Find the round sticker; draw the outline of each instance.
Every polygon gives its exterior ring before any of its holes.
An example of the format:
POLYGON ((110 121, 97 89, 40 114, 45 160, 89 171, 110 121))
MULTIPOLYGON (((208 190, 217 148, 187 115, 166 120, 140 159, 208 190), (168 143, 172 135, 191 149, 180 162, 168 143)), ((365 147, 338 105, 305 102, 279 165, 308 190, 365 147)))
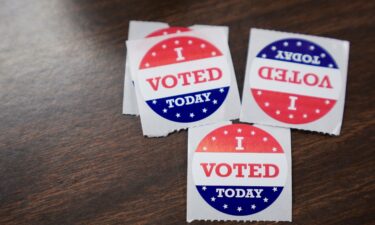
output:
POLYGON ((194 154, 192 164, 192 169, 193 179, 198 192, 207 204, 219 211, 228 214, 238 216, 250 215, 261 211, 273 204, 280 195, 285 185, 287 177, 287 160, 282 147, 276 139, 269 133, 259 128, 250 125, 242 124, 233 124, 218 128, 211 132, 201 140, 194 154))
POLYGON ((279 40, 270 44, 261 50, 256 56, 252 64, 250 81, 251 93, 260 108, 271 117, 282 122, 292 124, 301 124, 313 122, 321 118, 325 115, 332 109, 339 97, 341 88, 341 76, 337 64, 330 54, 320 46, 308 40, 293 38, 279 40))
POLYGON ((141 92, 148 106, 159 115, 166 119, 176 122, 193 122, 198 121, 207 117, 214 113, 222 104, 226 98, 229 89, 230 83, 229 69, 227 63, 227 59, 219 49, 207 40, 191 36, 179 36, 163 40, 151 47, 143 57, 139 65, 139 82, 141 92))

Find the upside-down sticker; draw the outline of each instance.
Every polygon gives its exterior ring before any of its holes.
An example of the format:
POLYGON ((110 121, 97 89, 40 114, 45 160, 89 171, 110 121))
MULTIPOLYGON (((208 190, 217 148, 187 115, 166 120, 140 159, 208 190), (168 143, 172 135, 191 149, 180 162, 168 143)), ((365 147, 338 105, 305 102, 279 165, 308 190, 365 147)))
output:
MULTIPOLYGON (((268 35, 277 40, 271 41, 259 50, 253 53, 249 53, 249 64, 247 84, 247 88, 243 95, 251 96, 251 100, 255 100, 256 104, 263 112, 264 117, 268 117, 268 119, 260 119, 260 121, 248 121, 273 125, 277 125, 322 131, 328 133, 337 133, 337 131, 330 130, 321 126, 316 129, 309 128, 314 122, 318 122, 325 118, 335 107, 338 101, 343 101, 342 95, 345 88, 346 72, 346 68, 340 70, 340 67, 335 58, 346 57, 335 53, 335 48, 325 42, 334 42, 336 41, 323 39, 323 41, 315 37, 308 37, 300 35, 291 35, 289 36, 284 33, 279 38, 269 34, 268 32, 280 34, 276 32, 264 31, 260 35, 268 35), (250 54, 256 54, 253 59, 250 54), (274 120, 274 124, 269 122, 274 120)), ((336 129, 341 122, 336 120, 334 126, 336 129)), ((339 110, 336 110, 337 118, 343 113, 339 110)), ((341 107, 344 104, 341 102, 337 108, 341 107)), ((244 107, 250 107, 245 102, 244 107)), ((258 34, 256 29, 254 36, 258 34)), ((346 67, 346 65, 341 65, 341 67, 346 67)))
POLYGON ((246 124, 234 124, 220 126, 212 129, 195 145, 191 139, 191 135, 200 136, 198 128, 189 133, 189 147, 196 146, 194 150, 189 151, 189 183, 188 198, 194 195, 197 199, 195 203, 188 200, 188 204, 195 205, 188 208, 190 219, 223 219, 234 218, 238 220, 289 220, 290 216, 287 209, 291 206, 288 200, 290 192, 290 147, 289 130, 280 128, 257 127, 246 124), (279 207, 283 207, 284 215, 271 215, 279 207), (201 211, 212 212, 212 217, 203 218, 204 214, 197 213, 201 211), (279 199, 282 194, 282 200, 279 199))

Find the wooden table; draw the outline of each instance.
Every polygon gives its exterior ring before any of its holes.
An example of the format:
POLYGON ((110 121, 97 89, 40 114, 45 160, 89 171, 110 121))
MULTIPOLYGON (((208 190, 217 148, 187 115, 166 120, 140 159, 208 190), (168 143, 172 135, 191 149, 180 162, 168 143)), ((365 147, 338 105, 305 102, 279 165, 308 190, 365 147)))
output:
MULTIPOLYGON (((98 1, 48 0, 28 1, 2 0, 0 6, 0 224, 184 224, 186 213, 186 168, 187 134, 185 130, 162 138, 146 138, 142 136, 139 117, 121 115, 125 50, 124 43, 127 37, 129 20, 163 21, 175 25, 186 26, 196 24, 226 25, 230 27, 230 46, 240 91, 242 94, 249 31, 251 27, 271 29, 324 36, 351 41, 347 95, 342 133, 338 138, 311 132, 292 131, 293 182, 293 224, 375 224, 374 128, 375 124, 375 59, 375 1, 191 1, 98 1)), ((192 224, 218 224, 207 222, 195 222, 192 224)), ((221 224, 238 224, 233 221, 221 224)), ((264 222, 252 224, 270 224, 264 222)))

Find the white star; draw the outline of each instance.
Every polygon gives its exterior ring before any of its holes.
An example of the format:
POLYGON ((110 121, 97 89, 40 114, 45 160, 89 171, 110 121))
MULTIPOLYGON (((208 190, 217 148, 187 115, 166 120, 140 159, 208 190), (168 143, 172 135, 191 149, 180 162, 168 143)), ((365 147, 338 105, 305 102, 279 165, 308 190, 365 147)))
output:
POLYGON ((275 51, 277 48, 274 46, 271 47, 272 51, 275 51))
POLYGON ((176 117, 179 118, 180 117, 180 113, 176 113, 176 117))
POLYGON ((156 56, 156 52, 152 52, 152 56, 156 56))
POLYGON ((191 40, 189 40, 188 43, 190 45, 194 42, 191 40))
POLYGON ((237 211, 240 211, 238 212, 242 211, 242 207, 237 207, 237 211))
POLYGON ((333 64, 331 64, 327 65, 331 68, 333 67, 333 64))
POLYGON ((266 54, 262 54, 262 58, 266 58, 268 56, 266 54))
POLYGON ((153 100, 152 103, 155 104, 158 102, 155 100, 153 100))
POLYGON ((262 91, 257 91, 257 95, 261 95, 262 93, 262 91))
POLYGON ((215 98, 213 101, 213 104, 217 104, 217 100, 215 98))
POLYGON ((289 116, 290 119, 293 119, 294 117, 293 113, 292 115, 291 113, 289 116))
POLYGON ((202 149, 204 150, 202 151, 206 151, 207 149, 208 148, 204 146, 202 149))
POLYGON ((203 113, 206 113, 207 111, 206 107, 205 109, 204 107, 202 110, 203 113))
POLYGON ((274 147, 273 146, 272 151, 276 152, 274 151, 277 151, 277 149, 278 148, 274 147))
POLYGON ((224 204, 223 207, 225 209, 229 208, 228 207, 228 205, 224 204))
POLYGON ((167 109, 164 108, 163 111, 163 113, 167 113, 167 109))
POLYGON ((266 142, 268 141, 268 138, 267 137, 263 137, 263 141, 266 142))
POLYGON ((181 33, 181 31, 179 30, 177 30, 176 33, 181 33))
POLYGON ((207 189, 206 186, 203 186, 202 189, 204 191, 207 189))
POLYGON ((211 139, 213 140, 211 141, 215 141, 216 139, 216 137, 214 135, 211 139))
POLYGON ((164 43, 162 46, 163 49, 166 49, 167 47, 164 43))
POLYGON ((255 131, 251 131, 251 135, 253 135, 254 136, 256 132, 255 131))
POLYGON ((227 135, 228 133, 228 131, 226 129, 224 132, 224 135, 227 135))
POLYGON ((205 44, 201 44, 200 46, 201 48, 205 48, 207 46, 205 44))
POLYGON ((321 112, 319 111, 321 110, 317 109, 314 111, 318 114, 321 112))
POLYGON ((284 42, 283 44, 286 48, 288 46, 288 42, 284 42))
POLYGON ((193 118, 195 116, 194 113, 190 113, 190 117, 193 118))
POLYGON ((270 105, 269 102, 265 102, 264 106, 265 105, 267 107, 270 105))
POLYGON ((329 105, 327 104, 330 104, 330 102, 331 101, 327 100, 326 99, 325 104, 329 105))
POLYGON ((240 129, 237 129, 237 132, 240 133, 242 132, 242 129, 238 128, 240 129))
POLYGON ((308 117, 307 114, 303 114, 303 118, 307 118, 308 117))
POLYGON ((272 190, 274 191, 272 192, 274 192, 278 191, 277 190, 276 186, 275 188, 274 186, 272 190))
POLYGON ((250 206, 252 207, 251 208, 254 210, 256 207, 256 205, 254 204, 250 206))
POLYGON ((212 196, 211 201, 215 202, 216 198, 214 196, 213 198, 212 196))
POLYGON ((149 67, 151 65, 149 63, 145 63, 145 67, 149 67))
POLYGON ((323 52, 320 56, 322 57, 320 58, 325 58, 326 54, 324 53, 323 52))
POLYGON ((268 199, 267 198, 262 199, 265 200, 263 201, 267 203, 268 201, 268 199))
POLYGON ((167 35, 168 34, 165 30, 163 33, 163 35, 167 35))
POLYGON ((280 110, 276 110, 276 114, 279 115, 280 114, 280 110))
POLYGON ((301 46, 302 44, 299 40, 296 44, 297 46, 301 46))
POLYGON ((225 92, 224 91, 223 87, 222 89, 221 87, 219 91, 221 92, 219 93, 221 93, 225 92))
POLYGON ((312 45, 308 48, 312 51, 315 49, 315 46, 312 45))
POLYGON ((212 51, 211 54, 212 56, 216 56, 216 52, 214 51, 212 51))
POLYGON ((174 43, 177 45, 179 44, 179 41, 177 40, 176 39, 174 43))

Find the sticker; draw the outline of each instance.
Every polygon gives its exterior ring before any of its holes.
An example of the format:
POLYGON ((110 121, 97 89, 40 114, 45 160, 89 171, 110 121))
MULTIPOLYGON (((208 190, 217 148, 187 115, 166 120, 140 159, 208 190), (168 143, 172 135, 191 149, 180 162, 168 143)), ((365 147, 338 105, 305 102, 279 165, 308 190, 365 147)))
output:
POLYGON ((141 61, 139 66, 141 79, 140 80, 141 91, 148 105, 159 115, 169 120, 177 122, 194 122, 205 118, 215 112, 223 103, 228 93, 230 82, 230 77, 222 74, 229 74, 229 70, 225 65, 226 59, 220 50, 208 41, 196 37, 188 36, 181 36, 166 39, 160 42, 150 48, 141 61))
POLYGON ((143 134, 150 137, 164 136, 174 131, 225 120, 231 120, 239 117, 240 105, 240 100, 232 62, 226 37, 226 32, 222 29, 202 29, 177 33, 131 41, 127 41, 131 73, 134 80, 137 102, 141 118, 143 134))
POLYGON ((243 96, 243 103, 240 117, 241 121, 309 130, 335 134, 339 134, 341 128, 346 85, 347 67, 349 42, 312 36, 264 30, 252 29, 250 38, 245 82, 243 96))
POLYGON ((276 41, 263 48, 257 55, 252 64, 251 74, 255 74, 250 79, 251 92, 257 103, 268 115, 277 120, 286 123, 299 124, 308 123, 319 119, 331 110, 339 97, 341 86, 341 75, 336 63, 329 53, 319 45, 307 40, 296 38, 289 38, 276 41))
MULTIPOLYGON (((188 27, 168 27, 168 24, 164 23, 156 22, 134 21, 130 21, 129 26, 129 35, 128 39, 133 40, 151 37, 154 37, 166 35, 200 29, 219 30, 226 32, 226 40, 228 35, 228 27, 223 26, 201 25, 195 25, 188 27)), ((128 58, 126 57, 124 85, 123 108, 123 114, 135 115, 139 114, 137 101, 136 100, 134 82, 131 77, 128 61, 128 58)))
MULTIPOLYGON (((246 124, 230 124, 216 127, 211 130, 199 140, 194 151, 192 148, 190 174, 193 181, 191 185, 202 205, 223 216, 233 216, 243 220, 243 216, 247 219, 255 215, 263 215, 267 214, 267 209, 271 208, 276 203, 286 209, 291 205, 287 201, 279 200, 280 196, 284 194, 284 198, 290 194, 290 165, 289 161, 290 153, 289 144, 281 143, 279 141, 288 142, 289 130, 277 128, 268 128, 253 126, 246 124), (266 130, 268 129, 275 130, 279 132, 276 136, 266 130), (276 139, 278 135, 285 136, 280 140, 276 139), (285 191, 286 185, 288 190, 285 191)), ((200 136, 200 134, 192 132, 188 134, 200 136)), ((283 215, 286 218, 291 215, 283 215)), ((273 217, 268 217, 268 221, 273 217)))

